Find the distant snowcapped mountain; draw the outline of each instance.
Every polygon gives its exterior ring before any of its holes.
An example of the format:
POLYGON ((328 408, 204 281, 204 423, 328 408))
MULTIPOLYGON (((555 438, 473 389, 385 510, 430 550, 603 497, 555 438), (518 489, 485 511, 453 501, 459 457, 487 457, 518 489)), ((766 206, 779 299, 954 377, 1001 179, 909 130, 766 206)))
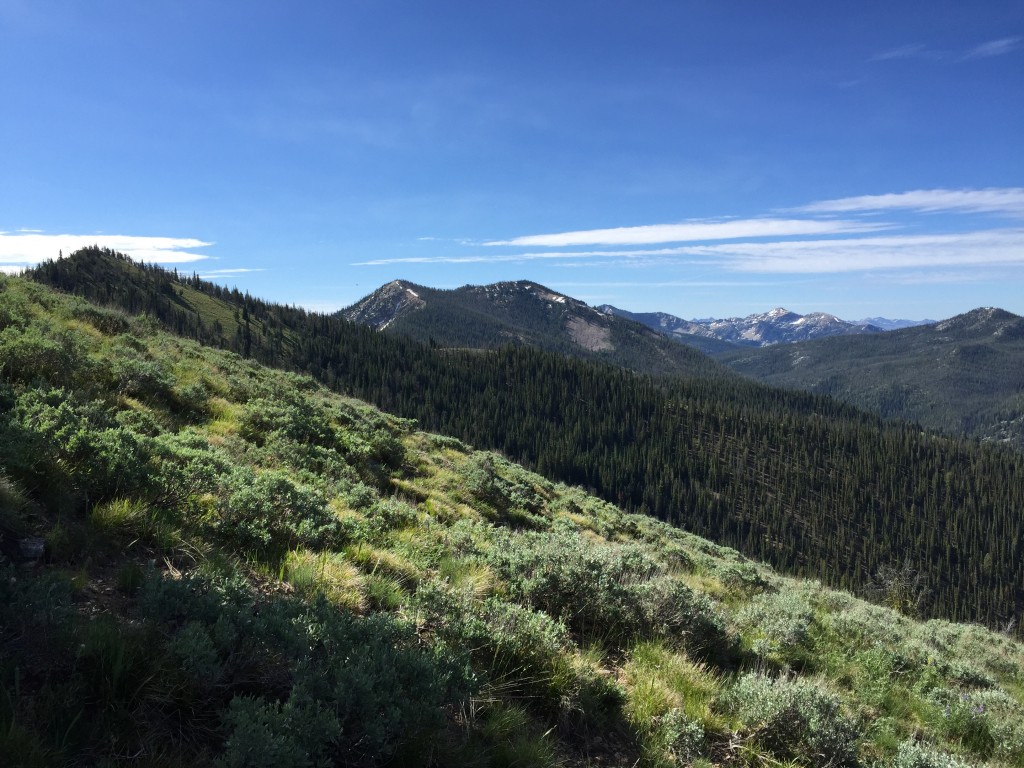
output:
POLYGON ((767 312, 740 318, 685 320, 665 313, 633 313, 604 304, 600 309, 605 312, 634 320, 686 343, 690 343, 690 337, 712 338, 742 346, 766 346, 783 343, 788 343, 832 336, 883 332, 883 327, 872 324, 860 324, 842 320, 830 314, 817 312, 801 315, 780 307, 767 312))
POLYGON ((872 325, 885 331, 896 330, 904 328, 933 324, 938 321, 928 319, 922 320, 894 319, 890 319, 879 317, 871 317, 853 322, 858 325, 872 325))

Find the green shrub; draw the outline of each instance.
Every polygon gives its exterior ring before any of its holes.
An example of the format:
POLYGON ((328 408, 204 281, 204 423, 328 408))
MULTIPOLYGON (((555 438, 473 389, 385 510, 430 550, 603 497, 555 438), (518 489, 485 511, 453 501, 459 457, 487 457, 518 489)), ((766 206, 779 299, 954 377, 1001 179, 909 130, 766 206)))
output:
POLYGON ((372 541, 382 541, 387 533, 394 530, 410 526, 418 522, 419 514, 415 508, 397 498, 387 497, 373 502, 364 512, 369 524, 369 534, 372 541))
POLYGON ((47 384, 53 386, 70 385, 73 377, 87 378, 91 368, 81 346, 81 341, 75 334, 34 323, 23 327, 9 326, 0 330, 0 379, 25 384, 47 384))
POLYGON ((509 596, 563 621, 582 641, 594 640, 621 647, 638 638, 670 637, 699 653, 710 655, 728 655, 732 646, 721 617, 707 597, 695 593, 679 581, 665 575, 664 568, 636 545, 608 546, 591 545, 573 535, 516 534, 498 530, 487 560, 505 583, 509 596))
POLYGON ((1009 637, 974 624, 959 624, 947 621, 934 619, 912 627, 911 638, 949 661, 951 665, 957 662, 950 670, 960 684, 967 686, 987 687, 993 684, 993 675, 1004 677, 1019 677, 1024 669, 1024 653, 1009 637))
POLYGON ((479 603, 466 594, 452 592, 432 583, 424 583, 416 593, 417 607, 426 614, 427 624, 445 647, 467 651, 474 666, 484 677, 484 683, 505 696, 521 696, 542 701, 550 707, 553 700, 557 706, 559 694, 552 690, 562 655, 572 647, 565 626, 545 614, 494 598, 479 603))
POLYGON ((963 749, 983 759, 991 757, 997 745, 993 732, 990 710, 994 702, 992 697, 984 697, 942 688, 937 688, 929 693, 929 698, 940 712, 936 725, 939 733, 950 742, 958 745, 963 749))
POLYGON ((431 653, 420 649, 413 627, 400 623, 387 614, 375 614, 362 619, 337 611, 329 602, 319 600, 301 615, 309 650, 298 661, 290 700, 319 702, 338 719, 343 737, 341 762, 363 760, 379 761, 391 755, 401 741, 427 731, 437 731, 444 726, 443 707, 461 702, 470 680, 452 658, 440 652, 431 653))
POLYGON ((168 649, 176 661, 178 668, 194 686, 207 689, 215 685, 220 679, 222 672, 222 666, 217 647, 203 622, 193 620, 188 622, 171 637, 167 645, 168 649))
POLYGON ((216 762, 217 768, 310 768, 329 765, 329 756, 341 734, 337 719, 314 702, 297 703, 291 700, 283 704, 259 698, 241 696, 233 699, 223 719, 229 733, 224 752, 216 762))
POLYGON ((103 402, 80 402, 71 392, 61 389, 30 389, 19 396, 11 418, 0 433, 0 459, 26 486, 60 490, 72 490, 95 502, 117 495, 126 495, 147 490, 149 477, 147 445, 132 431, 115 424, 103 402))
POLYGON ((226 496, 221 503, 216 528, 221 538, 231 544, 238 552, 262 555, 283 553, 298 546, 321 548, 339 539, 339 524, 321 496, 309 489, 295 484, 287 474, 271 471, 256 474, 246 468, 235 471, 227 481, 226 496))
POLYGON ((843 766, 856 764, 856 747, 859 731, 855 723, 845 716, 838 698, 809 681, 767 677, 759 673, 746 673, 721 698, 719 704, 722 709, 738 718, 759 744, 781 759, 800 760, 814 766, 843 766))
POLYGON ((907 741, 901 744, 893 763, 893 768, 970 768, 968 764, 958 758, 938 751, 913 741, 907 741))
MULTIPOLYGON (((151 578, 141 591, 140 604, 144 618, 172 631, 166 643, 186 684, 201 691, 203 680, 216 683, 220 690, 239 695, 224 719, 229 734, 221 765, 250 765, 256 748, 279 749, 267 753, 284 762, 308 753, 315 765, 322 758, 341 764, 375 764, 388 758, 403 741, 428 732, 435 735, 444 725, 444 708, 462 706, 472 679, 449 654, 421 648, 413 627, 383 613, 363 618, 342 611, 319 594, 308 603, 280 598, 255 598, 241 578, 209 578, 196 575, 179 579, 151 578), (254 688, 269 692, 263 698, 248 696, 254 688), (271 739, 278 747, 267 746, 262 739, 271 739)), ((202 696, 188 700, 197 709, 210 706, 210 697, 202 696)))
POLYGON ((814 610, 805 596, 793 591, 757 595, 735 615, 735 619, 753 652, 759 657, 777 657, 787 660, 793 660, 808 642, 810 627, 814 618, 814 610))
POLYGON ((152 358, 141 343, 132 338, 130 343, 123 342, 109 353, 108 364, 104 373, 112 388, 117 393, 141 400, 166 400, 170 398, 174 380, 166 362, 152 358))
POLYGON ((326 413, 317 410, 309 399, 298 392, 285 390, 274 392, 272 396, 264 398, 254 398, 247 403, 240 418, 239 433, 243 438, 258 445, 283 439, 330 448, 339 443, 326 413))
POLYGON ((688 765, 704 751, 705 732, 701 723, 688 717, 682 709, 674 708, 658 719, 654 725, 654 737, 651 741, 672 760, 673 765, 688 765))
POLYGON ((175 433, 160 434, 150 443, 152 454, 153 480, 160 499, 170 506, 183 506, 193 497, 218 490, 222 480, 229 478, 234 468, 233 462, 225 452, 211 445, 206 436, 187 428, 175 433))

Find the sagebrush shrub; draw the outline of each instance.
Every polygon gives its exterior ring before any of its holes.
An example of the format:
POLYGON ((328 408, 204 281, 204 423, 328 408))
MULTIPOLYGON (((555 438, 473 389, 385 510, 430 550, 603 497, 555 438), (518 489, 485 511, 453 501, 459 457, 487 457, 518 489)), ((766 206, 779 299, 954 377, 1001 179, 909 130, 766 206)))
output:
POLYGON ((913 741, 906 741, 901 744, 893 763, 893 768, 971 768, 968 764, 958 758, 931 748, 913 741))
POLYGON ((299 546, 320 548, 338 540, 339 534, 338 521, 320 495, 308 488, 295 484, 287 474, 273 471, 256 474, 247 468, 235 471, 227 481, 226 496, 220 507, 220 518, 215 526, 221 537, 243 553, 281 553, 299 546))
POLYGON ((860 734, 856 724, 844 714, 841 703, 837 697, 810 681, 801 679, 771 678, 759 673, 746 673, 720 698, 719 707, 738 718, 755 737, 756 741, 780 758, 800 760, 816 766, 843 766, 856 764, 856 743, 860 734))
POLYGON ((495 598, 477 601, 467 594, 450 591, 437 584, 428 582, 420 586, 416 596, 418 608, 423 611, 434 634, 444 645, 454 649, 467 649, 474 666, 484 677, 484 681, 499 688, 504 694, 515 694, 546 698, 550 696, 552 683, 558 670, 560 657, 570 649, 571 642, 564 624, 543 613, 495 598))
POLYGON ((734 616, 744 635, 751 639, 752 650, 759 656, 780 655, 785 658, 789 658, 807 643, 811 624, 814 618, 814 610, 804 595, 789 590, 757 595, 734 616))
MULTIPOLYGON (((144 618, 170 630, 165 647, 178 662, 179 673, 194 687, 197 675, 209 675, 223 693, 236 695, 230 710, 222 713, 228 738, 222 766, 272 765, 255 753, 261 749, 284 765, 317 765, 320 757, 341 764, 375 764, 386 759, 405 739, 444 727, 444 707, 459 707, 474 683, 462 664, 442 649, 423 649, 412 626, 385 614, 360 617, 341 610, 318 594, 310 602, 253 596, 243 579, 190 576, 178 580, 152 577, 143 589, 139 604, 144 618), (254 688, 275 692, 275 698, 248 696, 254 688), (304 753, 312 762, 302 762, 304 753)), ((205 697, 190 700, 193 707, 215 706, 216 699, 205 697)))
POLYGON ((223 717, 224 724, 230 734, 226 742, 224 754, 216 761, 217 768, 311 768, 330 765, 329 755, 334 749, 334 743, 341 735, 337 719, 314 702, 279 702, 248 696, 240 696, 233 699, 228 710, 223 717))
POLYGON ((516 534, 496 530, 494 544, 488 554, 488 562, 505 583, 510 598, 543 611, 562 621, 583 640, 594 640, 621 647, 635 639, 650 637, 671 637, 695 650, 715 654, 732 646, 722 619, 709 599, 695 593, 682 583, 666 575, 664 568, 636 545, 606 546, 595 545, 571 534, 516 534))

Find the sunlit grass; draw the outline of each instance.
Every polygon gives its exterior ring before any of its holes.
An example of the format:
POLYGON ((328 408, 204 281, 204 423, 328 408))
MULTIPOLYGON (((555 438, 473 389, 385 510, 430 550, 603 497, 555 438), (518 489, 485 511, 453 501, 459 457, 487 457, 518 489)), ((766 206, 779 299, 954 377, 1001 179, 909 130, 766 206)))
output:
POLYGON ((394 551, 376 547, 365 542, 361 542, 345 549, 345 556, 367 575, 379 575, 391 577, 404 587, 414 588, 419 581, 421 576, 418 568, 407 558, 394 551))
POLYGON ((321 594, 338 606, 361 613, 367 606, 366 579, 357 567, 339 554, 317 553, 299 548, 288 553, 282 566, 282 579, 299 594, 308 598, 321 594))

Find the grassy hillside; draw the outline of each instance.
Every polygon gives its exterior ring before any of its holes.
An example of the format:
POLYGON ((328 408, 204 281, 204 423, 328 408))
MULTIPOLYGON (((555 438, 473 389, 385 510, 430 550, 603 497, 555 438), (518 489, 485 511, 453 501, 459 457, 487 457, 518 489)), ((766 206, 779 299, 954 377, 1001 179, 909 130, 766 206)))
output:
POLYGON ((422 426, 495 451, 559 481, 582 486, 625 509, 648 513, 764 560, 789 573, 811 576, 843 588, 864 588, 880 570, 909 562, 927 582, 920 608, 924 615, 1001 625, 1024 611, 1024 454, 931 435, 906 425, 892 425, 829 398, 773 389, 735 377, 728 380, 698 376, 647 377, 619 368, 522 346, 485 352, 441 350, 327 317, 261 301, 190 278, 181 280, 157 268, 140 268, 111 253, 84 251, 42 267, 33 277, 152 317, 172 330, 273 365, 310 373, 333 389, 364 399, 391 413, 417 419, 422 426), (212 317, 199 312, 200 301, 216 302, 219 314, 212 317), (238 316, 233 334, 222 318, 238 316))
MULTIPOLYGON (((713 765, 899 766, 1024 765, 1024 647, 999 633, 940 621, 920 622, 818 584, 786 578, 734 552, 645 516, 629 515, 596 498, 341 396, 313 381, 158 332, 152 322, 68 298, 22 280, 0 277, 0 569, 0 751, 6 765, 291 766, 336 765, 536 766, 713 765)), ((907 608, 914 598, 914 574, 892 572, 875 591, 879 602, 907 608)))
POLYGON ((936 430, 1006 443, 1024 450, 1024 319, 1001 310, 981 309, 935 324, 867 336, 851 336, 721 354, 717 357, 740 373, 773 385, 795 387, 836 397, 889 418, 906 419, 936 430))

